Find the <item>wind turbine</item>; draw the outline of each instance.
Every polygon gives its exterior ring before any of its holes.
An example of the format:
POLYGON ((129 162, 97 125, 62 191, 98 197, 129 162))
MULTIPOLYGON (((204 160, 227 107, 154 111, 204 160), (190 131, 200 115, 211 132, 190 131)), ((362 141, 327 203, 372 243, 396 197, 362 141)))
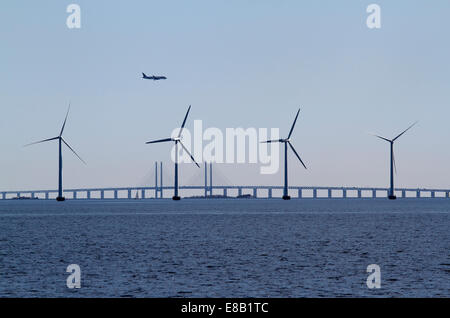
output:
POLYGON ((186 151, 189 155, 192 160, 197 166, 199 169, 200 167, 198 163, 197 163, 192 155, 184 145, 181 140, 181 137, 183 129, 186 123, 187 118, 191 108, 191 106, 189 106, 177 137, 173 138, 168 138, 152 141, 146 142, 146 144, 160 143, 165 142, 171 142, 169 141, 175 142, 175 174, 174 189, 174 193, 173 200, 177 200, 176 201, 180 200, 180 198, 178 194, 178 144, 180 144, 184 151, 186 151))
POLYGON ((69 105, 64 122, 61 129, 60 134, 56 137, 51 138, 25 145, 25 147, 45 142, 56 140, 58 140, 59 144, 59 171, 58 192, 58 196, 56 200, 59 201, 65 201, 65 199, 62 195, 62 143, 64 143, 84 164, 87 164, 63 138, 62 135, 63 134, 67 119, 70 109, 70 105, 69 105))
POLYGON ((410 129, 418 123, 417 121, 414 123, 401 133, 391 140, 384 137, 378 135, 374 135, 374 136, 379 138, 390 143, 390 188, 388 193, 388 197, 391 201, 396 199, 396 197, 394 193, 394 169, 396 173, 396 166, 394 152, 394 142, 400 137, 404 134, 410 129))
POLYGON ((307 169, 306 165, 304 163, 291 143, 290 140, 295 125, 300 112, 300 109, 299 109, 296 116, 289 133, 288 137, 284 139, 272 140, 263 141, 262 143, 273 143, 275 142, 284 143, 284 151, 285 155, 284 160, 284 182, 283 199, 286 200, 290 200, 290 196, 288 194, 288 167, 287 158, 288 144, 292 150, 301 163, 305 169, 307 169))

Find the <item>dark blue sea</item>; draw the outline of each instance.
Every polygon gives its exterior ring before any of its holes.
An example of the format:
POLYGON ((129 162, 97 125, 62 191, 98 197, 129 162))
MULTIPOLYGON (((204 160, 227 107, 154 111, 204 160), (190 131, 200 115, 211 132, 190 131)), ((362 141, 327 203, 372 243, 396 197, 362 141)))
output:
POLYGON ((69 201, 62 203, 50 201, 0 201, 0 297, 450 297, 450 199, 401 199, 394 202, 383 199, 308 199, 285 201, 262 199, 186 199, 176 203, 169 200, 69 201), (78 264, 81 269, 81 289, 70 289, 66 287, 67 267, 71 264, 78 264), (379 264, 381 272, 381 289, 369 289, 366 284, 369 264, 379 264))

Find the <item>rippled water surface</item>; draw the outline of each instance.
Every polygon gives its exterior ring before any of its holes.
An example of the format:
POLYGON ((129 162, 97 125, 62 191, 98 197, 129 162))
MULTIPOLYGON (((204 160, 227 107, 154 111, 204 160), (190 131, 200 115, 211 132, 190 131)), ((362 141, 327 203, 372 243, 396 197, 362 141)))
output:
POLYGON ((96 201, 68 201, 63 203, 40 201, 0 201, 0 297, 350 297, 354 296, 411 297, 450 297, 450 199, 409 199, 392 202, 382 199, 293 200, 286 202, 275 200, 219 200, 185 200, 174 202, 168 200, 96 201), (66 287, 66 269, 69 264, 78 264, 81 268, 81 289, 71 290, 66 287), (381 269, 381 288, 370 290, 366 285, 368 264, 378 264, 381 269))

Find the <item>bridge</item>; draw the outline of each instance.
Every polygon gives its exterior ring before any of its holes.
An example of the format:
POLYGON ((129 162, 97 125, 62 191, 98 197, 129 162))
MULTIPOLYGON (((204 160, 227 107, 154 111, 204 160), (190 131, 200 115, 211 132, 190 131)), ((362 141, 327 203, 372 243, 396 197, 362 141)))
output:
MULTIPOLYGON (((79 200, 88 199, 101 199, 99 200, 112 199, 116 200, 123 199, 154 199, 171 198, 173 191, 173 186, 165 186, 161 187, 138 187, 66 189, 63 192, 67 199, 79 200)), ((200 195, 193 195, 190 197, 202 197, 207 198, 216 197, 239 198, 245 197, 254 198, 281 198, 283 186, 261 186, 249 185, 229 186, 215 185, 213 186, 180 186, 181 193, 185 190, 196 192, 200 195)), ((289 192, 293 199, 310 198, 326 198, 330 199, 343 198, 370 198, 387 197, 389 188, 354 187, 290 186, 289 192)), ((438 189, 430 189, 396 188, 396 193, 397 197, 406 198, 450 198, 450 190, 438 189)), ((0 192, 0 200, 10 199, 23 197, 45 199, 55 199, 59 190, 28 190, 26 191, 6 191, 0 192)))
MULTIPOLYGON (((156 199, 171 198, 173 193, 173 186, 163 186, 162 164, 155 163, 154 186, 117 187, 64 189, 63 194, 67 199, 78 200, 91 200, 156 199)), ((213 175, 212 164, 209 164, 209 177, 208 173, 208 166, 205 162, 204 177, 204 185, 183 185, 179 187, 180 193, 186 197, 209 198, 225 197, 230 198, 281 198, 283 186, 263 185, 213 185, 213 175)), ((372 198, 387 197, 389 188, 371 187, 301 186, 289 186, 289 195, 294 199, 311 198, 315 199, 322 198, 332 199, 345 198, 372 198)), ((404 188, 395 188, 395 194, 400 198, 450 198, 450 189, 404 188)), ((0 200, 19 198, 42 199, 46 200, 55 199, 58 194, 58 190, 52 190, 0 191, 0 200)))

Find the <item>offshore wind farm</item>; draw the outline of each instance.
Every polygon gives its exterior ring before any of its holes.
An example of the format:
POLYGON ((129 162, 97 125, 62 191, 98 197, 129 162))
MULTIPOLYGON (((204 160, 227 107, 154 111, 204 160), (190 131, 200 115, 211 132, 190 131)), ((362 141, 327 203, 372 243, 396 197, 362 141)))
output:
POLYGON ((179 152, 178 145, 185 151, 194 164, 199 168, 201 167, 182 141, 182 134, 191 108, 190 104, 176 136, 146 142, 146 144, 155 144, 173 142, 175 150, 174 175, 174 181, 173 186, 163 186, 162 161, 160 165, 160 184, 158 187, 158 166, 155 162, 155 186, 89 188, 63 189, 62 176, 62 144, 66 145, 85 165, 86 163, 62 137, 71 106, 69 106, 59 136, 27 144, 25 147, 55 140, 59 141, 58 164, 58 190, 38 190, 0 191, 0 199, 51 199, 54 193, 57 193, 56 200, 60 202, 65 201, 64 192, 70 194, 71 199, 80 199, 82 194, 84 199, 93 199, 92 194, 99 194, 96 199, 132 199, 135 192, 134 199, 164 198, 164 191, 173 190, 172 200, 176 201, 180 200, 179 190, 204 191, 204 195, 195 195, 206 199, 219 197, 226 198, 278 198, 272 194, 279 189, 283 189, 282 200, 291 200, 290 192, 296 192, 296 199, 309 198, 345 198, 379 198, 381 193, 390 200, 395 200, 398 192, 400 198, 450 198, 450 189, 422 188, 394 188, 394 172, 397 173, 394 152, 394 142, 417 124, 417 121, 392 139, 387 138, 377 135, 373 136, 390 143, 390 163, 389 188, 374 187, 301 186, 288 186, 288 163, 287 159, 289 146, 303 167, 308 169, 291 142, 291 137, 300 113, 299 108, 286 138, 261 141, 261 143, 280 143, 284 145, 284 186, 270 185, 264 185, 212 184, 212 163, 210 163, 210 184, 208 185, 207 167, 205 162, 204 186, 187 185, 179 186, 179 169, 178 156, 179 152), (214 197, 213 192, 220 193, 214 197), (243 194, 248 189, 250 193, 243 194), (230 194, 234 191, 235 195, 230 194))
POLYGON ((0 200, 13 199, 51 199, 54 193, 57 193, 56 200, 60 202, 65 201, 64 192, 70 194, 72 199, 80 199, 80 194, 84 194, 84 199, 93 199, 92 194, 99 194, 96 199, 132 199, 135 192, 134 199, 139 199, 159 198, 164 198, 164 191, 173 190, 172 200, 176 201, 180 200, 179 190, 204 191, 203 196, 197 194, 196 197, 202 197, 207 199, 220 197, 225 198, 278 198, 272 193, 282 187, 282 200, 291 200, 290 192, 296 192, 296 199, 309 198, 363 198, 379 198, 381 192, 389 199, 393 200, 397 198, 396 192, 402 198, 450 198, 450 189, 422 188, 394 188, 394 171, 396 174, 396 165, 394 153, 394 142, 416 125, 417 121, 392 139, 387 138, 377 135, 373 136, 390 143, 390 163, 389 188, 370 187, 302 186, 288 186, 288 145, 303 167, 308 169, 291 142, 291 138, 300 113, 300 108, 297 112, 288 134, 286 138, 260 141, 265 144, 278 143, 284 144, 284 186, 266 185, 212 184, 212 162, 210 170, 210 177, 211 183, 207 185, 207 168, 205 163, 204 186, 187 185, 179 186, 179 151, 178 144, 186 152, 192 162, 200 169, 200 166, 186 146, 182 143, 182 136, 191 108, 191 104, 188 108, 182 123, 175 136, 146 142, 146 144, 156 144, 170 142, 174 143, 175 158, 174 165, 174 179, 173 186, 163 186, 162 161, 160 165, 160 184, 158 187, 158 166, 155 162, 155 186, 89 188, 63 189, 62 174, 62 144, 66 145, 85 165, 86 163, 62 137, 70 110, 70 104, 60 132, 57 137, 50 138, 25 145, 25 147, 55 140, 59 141, 58 164, 58 190, 38 190, 0 191, 0 200), (248 189, 252 193, 242 194, 248 189), (214 191, 221 194, 214 196, 214 191), (234 191, 235 195, 230 194, 234 191), (317 193, 326 193, 321 195, 317 193))

